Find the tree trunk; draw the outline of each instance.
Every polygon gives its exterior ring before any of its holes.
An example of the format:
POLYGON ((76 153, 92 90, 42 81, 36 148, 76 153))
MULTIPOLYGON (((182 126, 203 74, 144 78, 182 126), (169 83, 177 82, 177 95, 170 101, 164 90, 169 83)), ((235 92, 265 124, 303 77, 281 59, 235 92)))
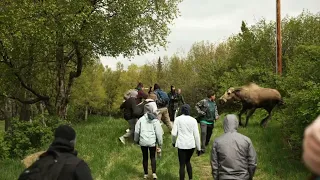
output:
POLYGON ((40 102, 39 106, 40 106, 41 115, 42 119, 42 124, 43 122, 44 126, 46 126, 44 112, 45 114, 44 110, 44 106, 43 103, 40 102))
POLYGON ((88 104, 86 104, 85 111, 85 121, 87 121, 88 117, 88 104))
POLYGON ((19 120, 26 121, 30 121, 31 115, 31 113, 30 104, 22 104, 20 113, 20 117, 19 120))

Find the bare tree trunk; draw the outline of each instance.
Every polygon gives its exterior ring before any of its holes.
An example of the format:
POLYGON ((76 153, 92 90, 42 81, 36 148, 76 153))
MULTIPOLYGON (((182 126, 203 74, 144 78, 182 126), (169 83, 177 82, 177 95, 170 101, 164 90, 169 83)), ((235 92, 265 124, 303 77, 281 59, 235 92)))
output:
POLYGON ((30 121, 31 117, 31 115, 30 104, 22 104, 20 114, 19 120, 26 121, 30 121))
POLYGON ((46 126, 44 114, 44 106, 42 102, 40 104, 41 115, 42 117, 42 122, 44 125, 45 126, 46 126))
POLYGON ((87 121, 88 117, 88 104, 86 104, 85 111, 85 121, 87 121))

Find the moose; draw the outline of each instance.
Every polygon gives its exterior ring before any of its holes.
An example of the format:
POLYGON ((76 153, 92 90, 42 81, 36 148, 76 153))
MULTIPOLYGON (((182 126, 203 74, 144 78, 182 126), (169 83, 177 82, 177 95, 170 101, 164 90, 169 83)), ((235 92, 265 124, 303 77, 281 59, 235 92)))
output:
POLYGON ((247 126, 249 118, 251 117, 257 108, 261 108, 265 109, 268 113, 268 116, 263 119, 260 123, 260 126, 265 127, 271 117, 271 113, 274 108, 277 104, 284 104, 281 95, 278 91, 278 90, 270 88, 265 88, 261 87, 254 83, 249 83, 249 84, 236 88, 230 87, 219 99, 219 104, 223 104, 227 102, 232 102, 234 101, 241 102, 242 106, 242 108, 239 114, 239 126, 243 126, 242 122, 241 121, 241 115, 249 110, 246 117, 246 122, 244 126, 245 127, 247 126))

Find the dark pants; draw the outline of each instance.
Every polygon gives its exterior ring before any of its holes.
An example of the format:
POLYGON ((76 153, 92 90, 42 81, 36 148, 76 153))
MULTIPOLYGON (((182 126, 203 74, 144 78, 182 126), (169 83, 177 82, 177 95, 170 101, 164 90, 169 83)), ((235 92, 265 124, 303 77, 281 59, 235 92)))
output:
POLYGON ((137 121, 137 119, 131 119, 129 120, 128 121, 129 124, 130 128, 129 126, 130 131, 125 133, 123 136, 123 137, 128 138, 133 138, 134 137, 135 125, 137 121))
POLYGON ((212 133, 214 126, 213 124, 209 125, 210 124, 206 124, 202 122, 200 123, 201 133, 201 149, 204 153, 205 152, 206 146, 209 144, 212 133))
POLYGON ((192 155, 194 151, 194 147, 193 149, 178 149, 178 153, 180 168, 179 172, 180 180, 184 180, 185 176, 185 167, 187 168, 187 172, 190 180, 191 178, 192 180, 192 167, 190 162, 192 155))
POLYGON ((156 161, 155 157, 156 153, 156 147, 149 147, 141 146, 141 148, 143 156, 143 163, 144 173, 147 174, 148 174, 148 149, 150 153, 151 165, 153 174, 154 173, 156 173, 156 161))
POLYGON ((176 109, 172 108, 169 107, 168 109, 170 120, 173 122, 175 118, 175 110, 176 109))

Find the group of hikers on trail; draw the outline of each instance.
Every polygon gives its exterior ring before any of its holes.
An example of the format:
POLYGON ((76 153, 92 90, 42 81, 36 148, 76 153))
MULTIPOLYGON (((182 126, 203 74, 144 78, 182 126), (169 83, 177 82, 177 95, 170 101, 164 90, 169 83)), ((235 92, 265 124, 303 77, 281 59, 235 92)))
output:
MULTIPOLYGON (((177 93, 172 85, 169 93, 165 93, 158 84, 154 84, 153 91, 151 87, 147 95, 142 90, 143 86, 140 82, 135 90, 129 90, 124 96, 124 101, 120 108, 123 109, 124 117, 128 122, 130 127, 126 134, 118 138, 125 145, 125 138, 134 137, 134 142, 140 145, 142 153, 142 161, 144 172, 144 179, 148 179, 148 158, 150 155, 152 174, 152 178, 157 180, 156 169, 156 153, 161 154, 161 149, 163 145, 163 136, 164 132, 161 125, 162 123, 166 125, 172 137, 172 146, 178 149, 178 158, 180 167, 179 174, 180 180, 185 180, 185 169, 187 170, 188 178, 191 180, 193 177, 192 171, 191 158, 195 150, 199 156, 206 152, 206 148, 209 144, 213 130, 215 121, 219 119, 219 115, 215 101, 215 94, 212 90, 207 93, 207 97, 197 102, 195 108, 198 113, 197 119, 191 116, 191 108, 189 104, 186 104, 180 90, 177 93), (180 108, 181 115, 177 116, 180 108), (200 123, 200 133, 198 127, 198 123, 200 123)), ((224 120, 224 126, 225 134, 215 140, 212 150, 211 159, 212 174, 215 179, 252 179, 257 165, 256 153, 253 147, 251 140, 245 136, 237 133, 238 121, 236 115, 227 115, 224 120)))
MULTIPOLYGON (((163 138, 164 132, 162 128, 162 122, 166 125, 172 137, 172 146, 178 149, 179 171, 179 180, 185 180, 185 170, 186 168, 189 180, 193 179, 192 168, 190 161, 195 149, 198 156, 206 152, 206 147, 209 145, 215 122, 219 117, 215 100, 215 94, 212 90, 207 93, 207 97, 197 103, 195 107, 199 116, 195 118, 191 116, 191 106, 185 102, 181 94, 181 90, 175 91, 175 87, 171 85, 171 90, 168 94, 161 90, 159 85, 155 83, 153 91, 151 87, 148 94, 144 93, 143 88, 143 84, 139 83, 136 89, 128 91, 124 96, 124 101, 120 107, 123 111, 124 119, 128 120, 129 130, 118 139, 125 144, 125 138, 132 137, 137 144, 141 147, 142 157, 142 162, 144 173, 143 178, 148 180, 148 156, 151 161, 152 178, 157 180, 156 169, 156 155, 161 155, 161 149, 163 145, 163 138), (200 133, 199 131, 198 124, 200 124, 200 133)), ((257 155, 250 138, 238 133, 237 130, 239 124, 237 116, 233 114, 229 114, 224 117, 223 124, 224 133, 215 139, 211 148, 210 161, 213 178, 221 180, 231 179, 246 180, 253 179, 257 165, 257 155)), ((19 176, 19 180, 53 179, 60 180, 93 180, 89 166, 81 159, 77 157, 77 153, 75 149, 76 139, 76 132, 70 125, 61 125, 55 130, 54 139, 48 150, 39 156, 38 160, 24 170, 19 176)), ((315 174, 311 179, 318 179, 320 172, 320 117, 306 129, 303 146, 304 150, 303 158, 306 164, 315 174)))

